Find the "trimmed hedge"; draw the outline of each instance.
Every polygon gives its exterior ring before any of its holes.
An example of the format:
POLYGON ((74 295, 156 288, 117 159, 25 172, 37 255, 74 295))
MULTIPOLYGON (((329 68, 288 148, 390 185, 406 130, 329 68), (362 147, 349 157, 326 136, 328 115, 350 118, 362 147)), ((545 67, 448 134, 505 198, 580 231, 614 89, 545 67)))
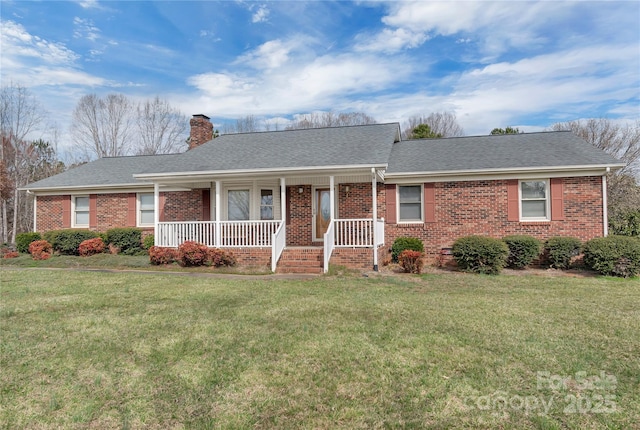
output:
POLYGON ((54 251, 64 255, 79 255, 79 244, 86 240, 95 238, 99 236, 97 233, 88 230, 72 229, 66 229, 62 230, 57 230, 46 232, 43 236, 45 240, 52 244, 54 251))
POLYGON ((584 262, 587 267, 604 275, 610 276, 629 277, 637 276, 640 272, 640 239, 627 236, 608 236, 610 237, 595 238, 585 243, 584 248, 584 262))
POLYGON ((29 247, 31 243, 37 240, 41 240, 42 238, 41 234, 37 232, 29 232, 25 233, 20 233, 16 235, 16 243, 17 251, 21 253, 28 253, 29 247))
POLYGON ((509 249, 509 254, 507 260, 507 267, 519 269, 523 268, 531 264, 532 261, 540 255, 541 249, 541 245, 540 241, 533 237, 525 235, 511 235, 503 238, 509 249))
POLYGON ((461 270, 475 273, 490 274, 498 274, 506 265, 507 259, 509 252, 509 248, 502 240, 484 236, 468 236, 457 239, 454 243, 452 252, 458 266, 461 270))
POLYGON ((120 253, 127 255, 136 255, 143 252, 142 245, 142 230, 134 227, 125 227, 123 228, 115 228, 107 230, 106 234, 107 240, 107 244, 112 245, 118 248, 120 253))
POLYGON ((579 239, 572 237, 550 237, 544 244, 544 255, 547 262, 552 268, 563 269, 568 269, 571 265, 571 259, 580 254, 582 245, 579 239))
POLYGON ((418 238, 412 237, 397 237, 392 246, 392 261, 396 263, 399 261, 399 256, 403 251, 408 250, 417 251, 424 254, 424 245, 422 241, 418 238))
POLYGON ((142 245, 143 249, 148 250, 152 247, 154 246, 155 242, 154 235, 152 234, 148 234, 150 235, 145 236, 142 242, 142 245))

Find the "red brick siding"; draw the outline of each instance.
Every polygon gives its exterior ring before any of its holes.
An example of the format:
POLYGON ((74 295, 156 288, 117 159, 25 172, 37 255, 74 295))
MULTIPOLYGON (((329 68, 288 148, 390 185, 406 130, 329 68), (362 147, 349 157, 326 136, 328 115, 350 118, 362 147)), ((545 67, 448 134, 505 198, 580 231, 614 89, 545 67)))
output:
POLYGON ((351 268, 372 270, 373 264, 373 250, 368 248, 336 248, 333 252, 330 261, 331 264, 345 266, 351 268))
MULTIPOLYGON (((125 227, 129 225, 128 219, 129 213, 129 201, 131 193, 116 193, 114 194, 97 194, 95 198, 96 213, 90 215, 95 217, 96 224, 91 226, 91 230, 102 231, 117 227, 125 227)), ((164 210, 161 210, 165 221, 197 221, 202 220, 203 211, 201 198, 202 190, 185 191, 161 193, 161 203, 164 199, 164 210)), ((39 196, 37 202, 37 228, 39 232, 68 228, 71 226, 63 224, 63 216, 64 202, 70 198, 66 196, 39 196)), ((145 230, 151 231, 152 227, 145 227, 145 230)))
POLYGON ((232 253, 236 258, 238 266, 252 266, 259 267, 266 266, 270 267, 271 261, 272 249, 270 248, 225 248, 225 250, 232 253))
POLYGON ((287 228, 287 245, 292 246, 313 246, 313 242, 312 219, 313 215, 312 210, 312 188, 309 184, 304 186, 294 186, 288 187, 288 192, 289 202, 287 202, 287 209, 289 213, 287 217, 288 221, 287 228), (299 193, 299 188, 303 188, 303 193, 299 193))
POLYGON ((574 177, 563 179, 564 213, 564 221, 530 222, 508 221, 507 180, 502 180, 435 183, 435 223, 403 224, 386 225, 385 236, 385 247, 389 248, 397 236, 413 236, 423 240, 427 257, 432 260, 438 256, 442 248, 450 247, 457 238, 469 235, 484 235, 499 238, 512 234, 526 234, 544 240, 552 236, 573 236, 585 241, 603 234, 602 212, 601 177, 574 177))
POLYGON ((36 227, 39 232, 46 232, 52 230, 56 230, 65 228, 69 228, 69 225, 64 225, 63 220, 63 214, 65 202, 67 202, 69 198, 68 194, 67 196, 38 196, 36 208, 37 214, 37 223, 36 227))

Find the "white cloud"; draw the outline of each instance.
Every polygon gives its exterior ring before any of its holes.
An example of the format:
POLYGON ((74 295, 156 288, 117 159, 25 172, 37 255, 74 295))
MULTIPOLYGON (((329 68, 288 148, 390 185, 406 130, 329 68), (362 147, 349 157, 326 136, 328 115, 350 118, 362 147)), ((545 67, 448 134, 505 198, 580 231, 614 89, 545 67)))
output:
POLYGON ((270 12, 266 5, 261 5, 261 7, 260 5, 254 14, 253 12, 252 18, 252 22, 255 23, 259 23, 268 21, 269 16, 270 12))
POLYGON ((101 7, 97 0, 80 0, 82 1, 78 1, 78 3, 82 8, 86 9, 90 9, 94 8, 96 9, 100 9, 101 7))
POLYGON ((372 36, 359 35, 358 39, 363 40, 354 47, 358 51, 369 51, 391 53, 397 52, 407 48, 415 48, 423 44, 429 37, 423 32, 415 32, 409 29, 401 28, 393 29, 386 28, 376 35, 372 36))
POLYGON ((278 40, 272 40, 261 45, 253 51, 240 57, 236 63, 241 64, 247 64, 257 69, 272 69, 280 67, 289 60, 289 55, 291 52, 299 43, 292 40, 285 42, 278 40))
POLYGON ((96 27, 92 21, 87 19, 83 19, 78 17, 74 17, 73 24, 74 22, 74 38, 81 39, 85 39, 89 40, 93 42, 97 40, 100 36, 100 29, 96 27))
POLYGON ((70 64, 76 61, 79 57, 76 53, 69 49, 64 44, 48 41, 37 36, 33 36, 26 31, 23 26, 12 21, 2 21, 2 25, 0 31, 0 36, 2 44, 2 57, 3 63, 5 58, 20 57, 41 60, 53 64, 70 64))

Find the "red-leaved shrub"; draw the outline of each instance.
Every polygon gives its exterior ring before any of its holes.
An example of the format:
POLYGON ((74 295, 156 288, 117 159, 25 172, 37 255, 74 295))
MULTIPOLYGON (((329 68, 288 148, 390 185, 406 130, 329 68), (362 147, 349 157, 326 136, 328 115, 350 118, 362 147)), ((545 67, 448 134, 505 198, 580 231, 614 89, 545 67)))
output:
POLYGON ((214 267, 224 267, 222 266, 230 267, 236 265, 237 261, 233 253, 221 249, 215 248, 208 249, 209 263, 214 267))
POLYGON ((405 250, 400 253, 398 260, 401 267, 408 273, 413 273, 420 274, 423 266, 422 253, 418 251, 409 250, 405 250))
POLYGON ((186 241, 178 247, 178 251, 177 260, 180 265, 184 267, 201 266, 207 264, 209 259, 208 249, 205 245, 192 241, 186 241))
POLYGON ((16 258, 19 256, 19 252, 15 251, 8 251, 3 254, 3 258, 5 259, 16 258))
POLYGON ((150 263, 154 265, 165 265, 173 263, 176 259, 176 250, 172 248, 168 248, 155 246, 150 247, 149 249, 150 263))
POLYGON ((80 243, 78 250, 80 256, 90 256, 104 252, 105 247, 104 243, 102 239, 98 237, 98 238, 89 239, 84 241, 80 243))
POLYGON ((39 240, 32 242, 29 246, 29 252, 34 260, 45 260, 50 258, 52 251, 52 245, 48 241, 44 240, 39 240))

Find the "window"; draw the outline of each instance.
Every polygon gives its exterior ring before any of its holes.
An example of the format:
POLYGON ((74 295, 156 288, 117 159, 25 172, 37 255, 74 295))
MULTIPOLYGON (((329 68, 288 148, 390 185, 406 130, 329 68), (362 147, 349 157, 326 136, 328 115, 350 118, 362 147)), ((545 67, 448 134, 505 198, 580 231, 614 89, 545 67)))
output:
POLYGON ((74 199, 73 222, 73 227, 89 227, 89 196, 76 196, 74 199))
POLYGON ((260 220, 274 220, 274 207, 273 190, 264 189, 261 190, 260 211, 260 220))
POLYGON ((154 213, 155 209, 154 198, 154 193, 138 193, 138 216, 137 221, 139 226, 148 226, 154 224, 154 213))
POLYGON ((537 220, 544 221, 549 220, 549 181, 545 180, 528 180, 526 181, 520 181, 520 218, 523 220, 537 220))
POLYGON ((422 185, 411 185, 409 186, 399 186, 398 190, 399 222, 422 222, 422 185))
POLYGON ((250 218, 249 206, 250 202, 250 190, 228 190, 228 221, 245 220, 249 220, 250 218))

